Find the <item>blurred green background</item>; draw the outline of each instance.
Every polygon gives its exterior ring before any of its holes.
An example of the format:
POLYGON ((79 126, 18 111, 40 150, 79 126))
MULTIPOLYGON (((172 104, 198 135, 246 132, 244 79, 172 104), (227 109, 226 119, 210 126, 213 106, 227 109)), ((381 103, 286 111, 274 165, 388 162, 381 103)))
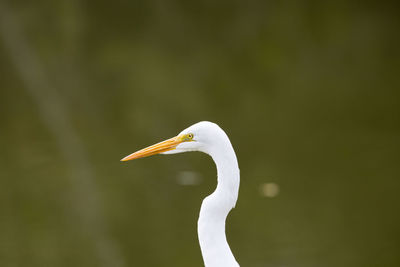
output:
POLYGON ((118 162, 122 157, 143 147, 173 136, 193 123, 203 120, 215 121, 228 133, 236 151, 241 169, 241 184, 239 200, 227 221, 227 237, 238 262, 243 266, 400 266, 400 205, 399 40, 399 10, 397 1, 163 1, 113 1, 0 1, 0 266, 203 266, 195 229, 201 200, 215 188, 216 172, 210 157, 199 153, 159 156, 126 163, 118 162))

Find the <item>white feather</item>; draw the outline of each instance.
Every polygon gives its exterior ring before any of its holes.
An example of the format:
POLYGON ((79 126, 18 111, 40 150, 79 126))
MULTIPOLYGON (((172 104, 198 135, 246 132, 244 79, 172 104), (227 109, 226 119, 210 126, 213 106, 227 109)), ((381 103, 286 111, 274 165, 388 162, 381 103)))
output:
POLYGON ((198 221, 198 236, 205 267, 234 267, 239 265, 233 255, 226 239, 225 228, 225 224, 226 218, 231 209, 235 206, 237 200, 240 180, 240 174, 237 159, 234 150, 228 137, 222 129, 217 124, 204 121, 194 124, 183 131, 179 134, 185 134, 192 133, 194 137, 192 142, 184 142, 180 144, 173 150, 163 153, 166 154, 178 153, 190 151, 200 151, 209 154, 213 159, 217 167, 218 181, 218 185, 214 192, 203 200, 198 221))

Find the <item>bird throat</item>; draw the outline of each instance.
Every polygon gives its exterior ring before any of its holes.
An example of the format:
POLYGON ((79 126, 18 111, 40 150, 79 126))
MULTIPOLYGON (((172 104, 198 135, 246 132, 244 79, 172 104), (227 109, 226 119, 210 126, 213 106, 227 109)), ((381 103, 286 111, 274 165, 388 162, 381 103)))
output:
POLYGON ((218 178, 218 183, 217 187, 213 193, 204 199, 200 210, 200 214, 198 222, 198 236, 205 267, 228 267, 239 266, 233 255, 226 238, 225 229, 225 222, 228 214, 235 205, 237 200, 240 178, 239 170, 235 154, 232 150, 232 157, 218 157, 212 156, 217 166, 218 178))

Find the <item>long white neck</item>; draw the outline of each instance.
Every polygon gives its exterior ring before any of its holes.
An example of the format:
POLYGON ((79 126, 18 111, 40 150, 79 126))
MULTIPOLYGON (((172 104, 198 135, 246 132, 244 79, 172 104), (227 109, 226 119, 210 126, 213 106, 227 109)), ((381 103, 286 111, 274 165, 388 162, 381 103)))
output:
POLYGON ((217 167, 218 179, 218 184, 216 190, 210 195, 204 199, 200 210, 200 214, 198 222, 198 236, 205 267, 228 267, 239 266, 232 253, 226 239, 225 230, 225 224, 226 218, 231 209, 235 206, 237 200, 240 180, 240 175, 236 156, 228 138, 227 142, 223 142, 220 147, 206 152, 211 155, 217 167))

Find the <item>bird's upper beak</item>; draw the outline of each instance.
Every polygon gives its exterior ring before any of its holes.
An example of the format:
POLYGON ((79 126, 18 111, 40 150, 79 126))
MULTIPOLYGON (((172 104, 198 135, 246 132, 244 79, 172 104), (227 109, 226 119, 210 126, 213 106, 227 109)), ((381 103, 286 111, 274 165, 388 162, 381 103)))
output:
POLYGON ((175 149, 179 144, 185 141, 183 137, 178 135, 178 136, 169 139, 153 145, 145 148, 129 155, 120 160, 123 161, 127 161, 144 157, 146 157, 154 155, 168 151, 175 149))

